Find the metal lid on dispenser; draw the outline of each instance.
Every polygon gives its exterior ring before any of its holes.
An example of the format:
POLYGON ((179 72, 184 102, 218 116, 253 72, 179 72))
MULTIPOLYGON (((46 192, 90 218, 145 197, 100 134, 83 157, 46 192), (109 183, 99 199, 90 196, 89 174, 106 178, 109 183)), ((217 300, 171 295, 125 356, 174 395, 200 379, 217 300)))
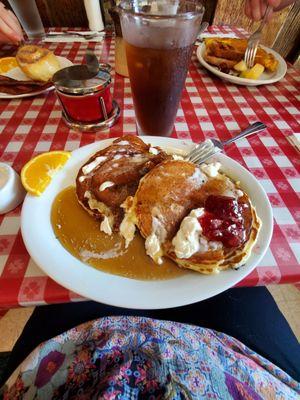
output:
POLYGON ((62 69, 55 73, 52 79, 56 89, 64 93, 83 95, 96 92, 101 91, 111 83, 111 78, 110 74, 111 66, 108 64, 99 64, 100 68, 97 74, 92 73, 90 69, 84 64, 82 65, 75 65, 62 69))

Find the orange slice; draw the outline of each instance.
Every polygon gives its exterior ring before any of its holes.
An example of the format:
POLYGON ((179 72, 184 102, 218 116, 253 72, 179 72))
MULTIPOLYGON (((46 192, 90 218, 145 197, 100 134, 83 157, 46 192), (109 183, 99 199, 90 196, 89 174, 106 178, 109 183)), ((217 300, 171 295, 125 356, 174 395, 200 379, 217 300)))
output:
POLYGON ((5 58, 0 58, 0 74, 3 73, 5 73, 16 67, 18 67, 18 64, 15 57, 3 57, 5 58))
POLYGON ((53 151, 51 152, 43 153, 37 156, 26 163, 21 172, 21 180, 24 187, 28 192, 36 196, 40 196, 49 184, 54 174, 63 167, 72 154, 70 152, 62 151, 53 151))

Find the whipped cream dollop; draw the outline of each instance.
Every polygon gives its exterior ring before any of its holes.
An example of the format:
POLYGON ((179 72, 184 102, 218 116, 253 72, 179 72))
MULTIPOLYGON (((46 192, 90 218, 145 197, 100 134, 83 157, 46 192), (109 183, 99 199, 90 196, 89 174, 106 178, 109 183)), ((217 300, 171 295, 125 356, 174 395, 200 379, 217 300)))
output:
POLYGON ((162 264, 163 260, 162 259, 163 253, 162 244, 164 241, 166 236, 166 232, 162 222, 158 217, 153 216, 152 219, 152 231, 150 235, 146 238, 145 243, 146 253, 158 264, 162 264))
POLYGON ((185 258, 189 258, 193 255, 198 252, 205 252, 209 250, 216 250, 222 247, 222 243, 215 241, 208 241, 202 234, 202 228, 200 223, 198 219, 204 214, 204 208, 199 208, 191 211, 189 215, 184 218, 181 223, 180 228, 177 233, 172 242, 176 256, 181 259, 185 258))
POLYGON ((110 187, 114 186, 114 182, 110 181, 106 181, 102 183, 99 188, 99 191, 103 191, 110 187))
POLYGON ((149 149, 149 153, 150 153, 154 155, 158 155, 159 154, 159 150, 153 147, 150 147, 149 149))
POLYGON ((111 235, 112 233, 112 226, 110 218, 106 216, 104 216, 103 220, 100 225, 100 231, 102 231, 108 235, 111 235))
POLYGON ((115 144, 120 145, 127 145, 131 144, 127 141, 123 141, 125 140, 121 141, 115 144))
POLYGON ((172 154, 173 161, 174 160, 184 160, 184 157, 180 155, 174 154, 172 154))
POLYGON ((125 241, 125 247, 127 248, 132 240, 133 240, 136 228, 135 229, 135 224, 132 220, 130 216, 130 215, 127 214, 123 219, 120 226, 120 234, 124 237, 125 241))
POLYGON ((153 260, 159 264, 162 264, 162 254, 161 243, 158 237, 155 233, 152 232, 146 239, 145 242, 146 254, 150 256, 153 260))
POLYGON ((90 163, 86 165, 82 168, 82 171, 84 175, 89 174, 91 172, 99 165, 103 162, 106 161, 107 157, 103 156, 98 156, 100 157, 97 157, 90 163))
POLYGON ((221 163, 219 162, 214 162, 212 163, 206 164, 204 163, 200 165, 201 170, 208 176, 211 177, 216 177, 219 173, 219 171, 221 167, 221 163))
POLYGON ((223 179, 226 180, 227 184, 227 189, 221 194, 224 196, 238 198, 243 196, 245 194, 241 190, 237 188, 234 184, 228 177, 221 174, 220 173, 221 166, 222 166, 220 162, 212 162, 214 163, 210 163, 206 164, 204 163, 200 165, 200 168, 202 172, 206 175, 211 178, 214 178, 218 176, 223 179))
POLYGON ((134 237, 136 229, 136 216, 134 210, 133 198, 130 196, 122 203, 121 207, 125 209, 125 214, 123 219, 120 225, 119 232, 121 236, 125 239, 125 248, 127 248, 134 237))
POLYGON ((86 180, 87 177, 85 176, 80 176, 79 179, 80 184, 81 183, 86 180))

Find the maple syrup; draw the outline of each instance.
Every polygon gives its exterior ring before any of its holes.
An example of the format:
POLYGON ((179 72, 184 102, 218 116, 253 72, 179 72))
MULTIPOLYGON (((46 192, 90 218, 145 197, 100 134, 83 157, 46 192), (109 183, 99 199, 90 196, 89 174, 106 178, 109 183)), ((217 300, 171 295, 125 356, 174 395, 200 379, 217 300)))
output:
POLYGON ((52 226, 55 233, 56 237, 65 248, 74 256, 80 260, 91 266, 108 273, 119 275, 129 278, 143 280, 165 280, 186 274, 187 272, 181 269, 172 261, 165 258, 163 264, 159 265, 155 264, 150 257, 146 255, 144 243, 144 239, 137 233, 134 239, 126 250, 123 242, 125 241, 117 233, 109 236, 100 231, 100 222, 92 218, 79 204, 76 196, 75 187, 68 187, 58 194, 52 206, 51 217, 52 226))

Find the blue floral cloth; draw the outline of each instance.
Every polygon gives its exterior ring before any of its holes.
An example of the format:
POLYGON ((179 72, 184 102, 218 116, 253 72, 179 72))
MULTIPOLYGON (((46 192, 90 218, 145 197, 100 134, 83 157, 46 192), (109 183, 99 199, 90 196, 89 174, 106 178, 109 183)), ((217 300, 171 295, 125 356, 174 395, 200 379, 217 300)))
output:
POLYGON ((265 399, 299 399, 300 385, 280 369, 248 348, 237 340, 227 335, 199 327, 172 322, 136 317, 108 317, 83 324, 42 344, 34 350, 9 379, 4 396, 4 400, 31 399, 102 399, 106 400, 119 399, 126 400, 145 399, 149 400, 166 399, 172 400, 195 399, 244 399, 254 400, 265 399))

